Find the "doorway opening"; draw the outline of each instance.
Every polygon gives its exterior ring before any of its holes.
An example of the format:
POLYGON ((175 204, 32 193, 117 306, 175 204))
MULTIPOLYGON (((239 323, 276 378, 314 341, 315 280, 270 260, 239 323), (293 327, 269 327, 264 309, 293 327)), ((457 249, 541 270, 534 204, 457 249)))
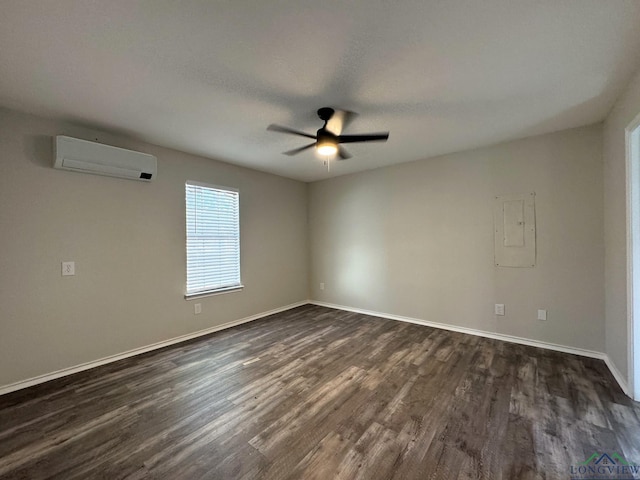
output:
POLYGON ((628 242, 627 246, 628 256, 628 329, 629 346, 628 351, 629 387, 635 400, 640 400, 640 115, 626 128, 627 188, 627 220, 628 242))

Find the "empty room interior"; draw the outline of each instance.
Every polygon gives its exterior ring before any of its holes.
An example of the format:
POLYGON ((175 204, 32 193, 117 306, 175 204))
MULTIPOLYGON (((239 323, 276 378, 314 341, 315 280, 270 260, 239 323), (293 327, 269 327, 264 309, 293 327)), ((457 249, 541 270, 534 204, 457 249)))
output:
POLYGON ((5 0, 0 14, 0 479, 543 479, 634 479, 640 473, 640 0, 333 1, 5 0))

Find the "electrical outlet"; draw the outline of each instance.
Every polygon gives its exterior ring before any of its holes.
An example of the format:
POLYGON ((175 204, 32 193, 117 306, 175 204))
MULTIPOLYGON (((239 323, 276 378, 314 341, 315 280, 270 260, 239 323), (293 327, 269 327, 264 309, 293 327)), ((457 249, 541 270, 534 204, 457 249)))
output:
POLYGON ((68 261, 66 262, 62 262, 61 266, 62 272, 62 276, 71 276, 75 275, 75 262, 73 261, 68 261))
POLYGON ((502 316, 506 315, 505 314, 505 305, 503 304, 495 304, 495 315, 502 316))
POLYGON ((541 309, 540 308, 537 312, 537 319, 539 320, 546 321, 547 319, 547 310, 541 309))
POLYGON ((324 290, 325 289, 325 285, 322 281, 320 284, 320 290, 324 290))
POLYGON ((202 310, 202 306, 201 303, 198 303, 194 304, 194 314, 196 315, 201 314, 202 310))

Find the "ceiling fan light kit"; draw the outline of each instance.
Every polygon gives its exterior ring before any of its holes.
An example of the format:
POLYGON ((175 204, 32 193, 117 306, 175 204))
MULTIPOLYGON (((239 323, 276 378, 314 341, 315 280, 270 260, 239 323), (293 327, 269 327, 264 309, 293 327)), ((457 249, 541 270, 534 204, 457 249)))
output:
POLYGON ((378 133, 374 134, 352 135, 342 135, 341 131, 351 118, 355 116, 354 112, 340 111, 342 121, 340 127, 340 131, 332 131, 328 128, 328 124, 337 112, 332 108, 328 107, 322 107, 317 112, 319 118, 324 121, 324 126, 317 131, 315 136, 304 132, 287 127, 271 124, 266 130, 296 135, 314 139, 314 143, 285 152, 284 154, 292 156, 315 146, 318 155, 327 159, 337 154, 340 160, 346 160, 352 156, 339 144, 344 143, 366 142, 375 141, 386 141, 389 136, 389 132, 378 133))
POLYGON ((325 140, 321 142, 319 140, 316 144, 316 150, 319 155, 323 157, 331 157, 335 155, 338 151, 338 147, 336 143, 329 141, 325 140))

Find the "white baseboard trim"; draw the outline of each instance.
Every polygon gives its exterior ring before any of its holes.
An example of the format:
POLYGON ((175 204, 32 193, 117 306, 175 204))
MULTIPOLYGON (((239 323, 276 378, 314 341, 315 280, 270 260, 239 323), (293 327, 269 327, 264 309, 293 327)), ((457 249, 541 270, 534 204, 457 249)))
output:
POLYGON ((312 304, 332 308, 384 318, 431 327, 498 340, 551 350, 593 358, 604 359, 605 353, 561 345, 534 340, 503 334, 435 322, 409 317, 372 311, 356 308, 322 302, 311 301, 312 304))
POLYGON ((632 397, 628 384, 620 372, 615 365, 605 353, 535 340, 525 338, 464 327, 457 326, 397 315, 384 313, 318 301, 311 300, 309 303, 320 306, 358 313, 367 315, 410 323, 487 338, 545 349, 603 360, 622 389, 627 396, 632 397))
POLYGON ((49 381, 103 365, 151 351, 169 346, 212 333, 256 320, 310 303, 309 301, 305 300, 237 320, 218 325, 202 330, 134 349, 128 351, 70 367, 20 381, 0 387, 0 395, 2 395, 49 381))
POLYGON ((631 390, 627 381, 619 370, 615 364, 608 355, 605 355, 603 360, 604 360, 607 366, 614 377, 625 394, 631 398, 633 397, 631 390))
POLYGON ((513 336, 435 322, 414 318, 356 308, 324 302, 310 300, 306 300, 212 327, 202 330, 131 350, 125 352, 27 379, 0 387, 0 395, 2 395, 76 373, 120 360, 203 336, 308 304, 320 306, 415 324, 514 343, 593 358, 603 360, 626 395, 632 398, 628 383, 616 366, 605 353, 550 343, 513 336))

